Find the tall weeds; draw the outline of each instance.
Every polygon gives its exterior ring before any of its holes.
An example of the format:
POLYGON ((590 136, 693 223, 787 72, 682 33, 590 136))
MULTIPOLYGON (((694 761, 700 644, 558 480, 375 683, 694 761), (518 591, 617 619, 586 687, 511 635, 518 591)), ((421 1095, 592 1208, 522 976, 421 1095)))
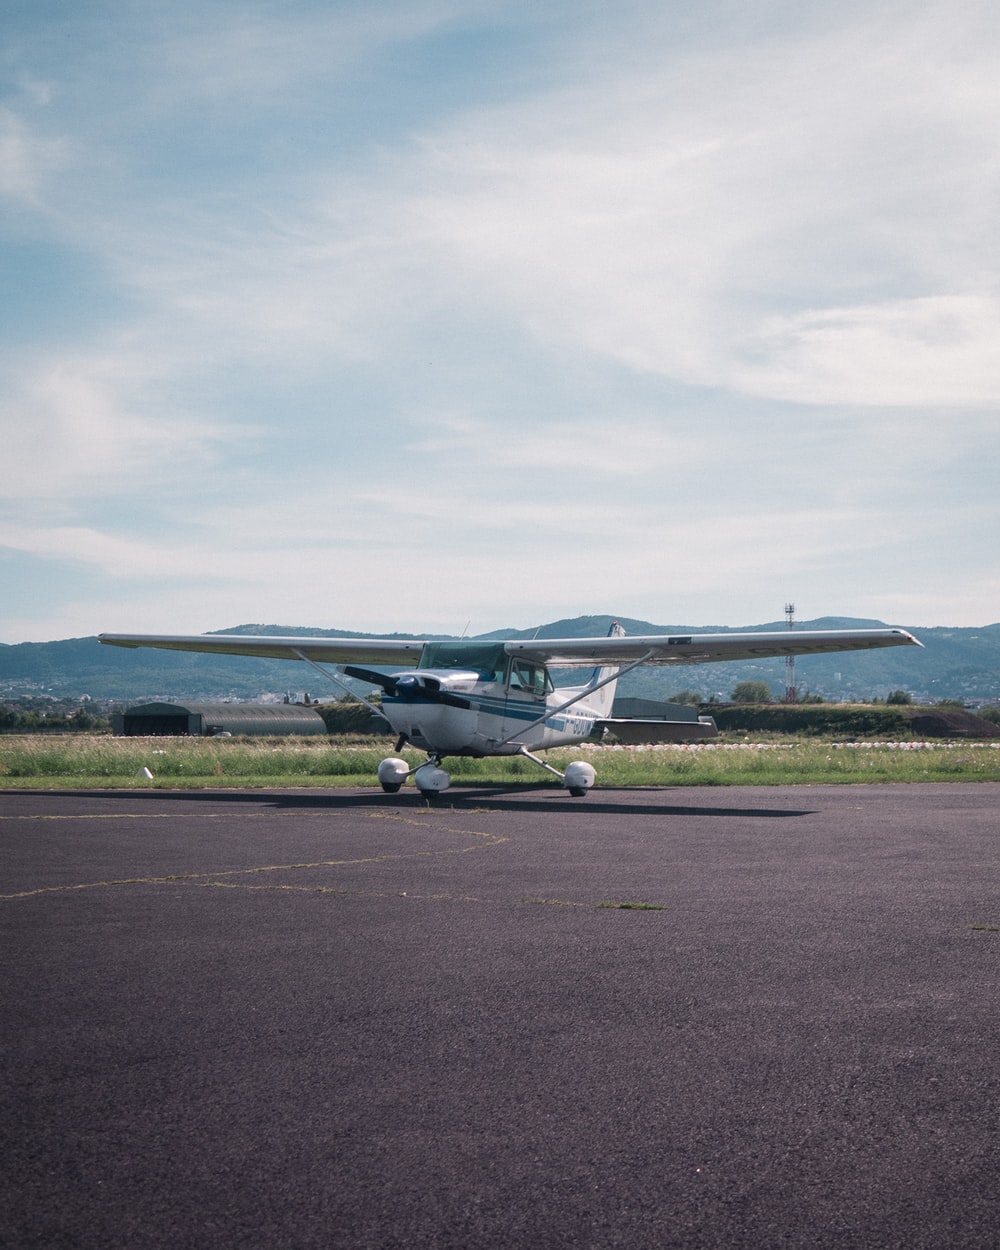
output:
MULTIPOLYGON (((81 735, 0 737, 0 788, 144 787, 165 788, 374 785, 379 760, 393 751, 386 739, 194 738, 117 738, 81 735)), ((548 752, 548 762, 560 768, 574 758, 585 757, 597 770, 599 786, 733 785, 1000 780, 1000 742, 870 743, 843 744, 811 739, 798 741, 716 742, 694 746, 621 747, 587 746, 548 752)), ((450 759, 445 763, 456 784, 558 785, 557 779, 523 758, 450 759)), ((421 752, 404 750, 401 754, 414 767, 426 758, 421 752)))

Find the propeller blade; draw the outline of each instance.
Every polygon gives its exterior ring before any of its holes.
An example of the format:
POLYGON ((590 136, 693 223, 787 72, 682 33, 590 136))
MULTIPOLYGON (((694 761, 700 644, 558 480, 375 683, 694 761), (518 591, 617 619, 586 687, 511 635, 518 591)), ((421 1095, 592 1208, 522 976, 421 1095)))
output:
POLYGON ((467 698, 442 689, 437 678, 433 677, 420 681, 411 672, 398 677, 392 693, 399 697, 439 703, 465 710, 478 706, 467 698))
POLYGON ((467 698, 447 692, 439 691, 433 696, 438 701, 452 707, 468 710, 478 706, 467 698))
POLYGON ((349 665, 343 667, 342 671, 345 676, 380 686, 387 693, 394 693, 397 678, 388 675, 364 668, 349 665))

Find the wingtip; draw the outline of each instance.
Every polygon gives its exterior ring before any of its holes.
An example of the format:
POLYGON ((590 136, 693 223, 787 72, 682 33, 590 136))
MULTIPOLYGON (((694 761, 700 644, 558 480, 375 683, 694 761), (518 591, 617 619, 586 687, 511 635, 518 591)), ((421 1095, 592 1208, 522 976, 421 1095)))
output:
POLYGON ((137 648, 137 644, 117 635, 104 633, 100 633, 97 637, 98 642, 105 645, 111 645, 125 647, 137 648))

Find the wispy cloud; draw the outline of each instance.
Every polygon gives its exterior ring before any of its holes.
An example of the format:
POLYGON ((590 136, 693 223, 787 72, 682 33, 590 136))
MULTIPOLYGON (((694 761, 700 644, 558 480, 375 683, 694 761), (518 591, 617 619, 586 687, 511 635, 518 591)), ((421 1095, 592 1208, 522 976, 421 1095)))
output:
POLYGON ((749 392, 804 403, 858 405, 874 404, 924 408, 931 405, 955 408, 993 408, 1000 400, 1000 299, 982 296, 944 295, 768 318, 760 324, 756 342, 748 344, 748 355, 763 363, 748 366, 739 376, 741 387, 749 392))
POLYGON ((572 341, 638 368, 697 384, 726 386, 799 402, 884 404, 989 403, 996 398, 996 273, 990 266, 995 227, 985 207, 998 188, 992 136, 1000 107, 994 19, 981 10, 971 24, 986 38, 980 50, 967 27, 956 37, 952 11, 940 8, 921 22, 888 21, 884 11, 818 37, 790 34, 751 46, 734 46, 675 62, 663 48, 665 64, 583 87, 475 119, 427 148, 434 190, 417 205, 423 219, 471 280, 491 285, 542 337, 572 341), (921 398, 930 373, 937 379, 931 394, 921 398))
POLYGON ((201 411, 178 411, 176 401, 168 412, 155 390, 165 380, 134 353, 94 354, 33 361, 18 378, 16 369, 8 375, 3 459, 0 463, 0 490, 7 499, 71 497, 81 499, 118 495, 131 497, 157 483, 169 493, 173 485, 162 481, 167 470, 175 480, 194 468, 216 471, 235 428, 212 424, 201 411))
MULTIPOLYGON (((34 133, 26 120, 11 109, 0 107, 0 195, 18 204, 34 207, 38 204, 40 191, 46 178, 64 163, 66 154, 65 141, 58 139, 49 139, 34 133)), ((36 98, 44 99, 44 93, 36 93, 36 98)))

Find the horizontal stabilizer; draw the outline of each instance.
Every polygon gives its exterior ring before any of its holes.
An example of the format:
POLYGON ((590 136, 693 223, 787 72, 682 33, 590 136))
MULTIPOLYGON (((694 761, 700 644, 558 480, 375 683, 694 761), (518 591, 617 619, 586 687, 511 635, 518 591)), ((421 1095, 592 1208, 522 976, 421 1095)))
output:
POLYGON ((712 717, 699 717, 693 720, 680 720, 617 718, 598 721, 595 727, 598 731, 604 730, 622 744, 629 745, 695 742, 718 736, 718 729, 712 717))

